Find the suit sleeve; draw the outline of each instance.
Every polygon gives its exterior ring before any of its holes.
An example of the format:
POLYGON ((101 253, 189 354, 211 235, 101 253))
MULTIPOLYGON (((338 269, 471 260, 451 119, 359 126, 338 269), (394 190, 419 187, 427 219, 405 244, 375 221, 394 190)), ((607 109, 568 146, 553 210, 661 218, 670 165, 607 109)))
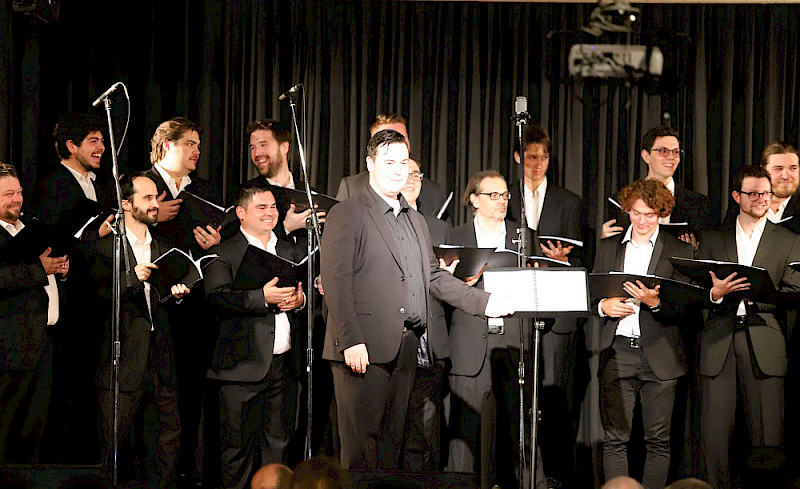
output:
POLYGON ((13 265, 0 263, 0 290, 5 291, 16 291, 48 285, 48 279, 44 269, 41 264, 23 264, 13 265))
POLYGON ((355 314, 353 285, 354 273, 354 263, 357 241, 360 237, 359 220, 349 216, 341 203, 332 208, 327 217, 321 250, 321 274, 329 316, 327 326, 332 332, 334 337, 339 338, 339 351, 365 342, 355 314))
POLYGON ((231 289, 234 277, 231 263, 226 255, 222 252, 218 259, 212 261, 208 266, 204 275, 204 288, 209 302, 216 313, 222 318, 228 318, 240 316, 251 316, 255 314, 267 314, 269 309, 265 302, 263 288, 249 290, 231 289))
POLYGON ((345 200, 350 197, 349 189, 347 183, 346 177, 342 177, 340 181, 338 189, 335 198, 340 201, 345 200))

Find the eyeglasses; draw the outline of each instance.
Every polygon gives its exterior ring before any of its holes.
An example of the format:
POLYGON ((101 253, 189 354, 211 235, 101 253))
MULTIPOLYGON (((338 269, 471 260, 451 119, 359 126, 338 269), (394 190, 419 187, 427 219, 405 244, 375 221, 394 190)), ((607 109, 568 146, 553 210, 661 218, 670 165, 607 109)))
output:
POLYGON ((409 173, 408 178, 411 180, 415 180, 422 181, 423 177, 424 177, 424 173, 423 173, 415 171, 409 173))
POLYGON ((679 158, 684 155, 684 150, 680 149, 672 149, 666 148, 660 147, 662 148, 652 148, 650 151, 651 153, 654 152, 658 153, 661 157, 668 157, 671 155, 679 158))
POLYGON ((763 192, 754 192, 756 191, 750 192, 738 191, 739 194, 743 195, 747 195, 751 202, 755 202, 763 198, 770 199, 773 195, 773 191, 763 192))
POLYGON ((510 200, 512 194, 507 191, 503 193, 495 192, 486 193, 484 192, 477 194, 480 195, 484 195, 489 196, 490 200, 496 201, 500 199, 502 197, 506 200, 510 200))

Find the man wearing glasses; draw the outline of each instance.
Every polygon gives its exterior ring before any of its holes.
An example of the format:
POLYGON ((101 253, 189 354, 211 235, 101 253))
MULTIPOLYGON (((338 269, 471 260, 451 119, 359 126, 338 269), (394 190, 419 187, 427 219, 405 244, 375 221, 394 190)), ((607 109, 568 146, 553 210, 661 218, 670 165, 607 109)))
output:
MULTIPOLYGON (((711 205, 708 197, 689 190, 677 185, 673 178, 674 174, 685 152, 681 149, 678 132, 674 128, 666 126, 657 126, 647 131, 642 139, 642 146, 641 157, 648 167, 648 173, 645 179, 656 179, 665 184, 675 198, 675 205, 671 215, 659 219, 659 224, 678 223, 687 222, 689 227, 689 232, 679 236, 680 239, 691 244, 697 249, 699 241, 699 234, 708 227, 711 217, 711 205)), ((603 224, 601 237, 613 236, 625 230, 628 223, 617 223, 615 219, 611 219, 603 224)))
MULTIPOLYGON (((786 304, 763 304, 744 299, 737 292, 748 290, 750 286, 746 279, 732 274, 726 278, 712 275, 713 287, 710 291, 709 312, 701 338, 700 361, 701 387, 701 439, 703 455, 708 472, 706 479, 714 488, 730 489, 729 454, 738 400, 747 418, 749 437, 754 448, 781 448, 783 443, 784 379, 787 366, 786 341, 783 333, 786 304)), ((789 263, 800 260, 800 236, 768 221, 766 215, 770 205, 772 190, 769 174, 759 166, 744 166, 733 178, 732 196, 740 210, 733 229, 705 234, 699 252, 699 258, 733 262, 765 269, 780 292, 800 292, 800 274, 789 267, 789 263)))

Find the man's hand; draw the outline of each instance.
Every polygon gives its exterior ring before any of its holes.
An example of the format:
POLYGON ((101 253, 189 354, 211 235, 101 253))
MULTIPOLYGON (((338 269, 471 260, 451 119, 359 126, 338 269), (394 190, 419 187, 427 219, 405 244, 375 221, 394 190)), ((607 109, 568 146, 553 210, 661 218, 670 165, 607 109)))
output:
POLYGON ((318 290, 319 294, 324 296, 324 292, 322 280, 321 275, 319 275, 315 278, 314 283, 314 287, 318 290))
POLYGON ((305 300, 305 295, 302 288, 302 282, 298 282, 298 284, 293 293, 292 296, 278 304, 280 311, 287 312, 296 309, 300 308, 303 304, 305 300))
POLYGON ((46 275, 51 275, 59 272, 62 276, 65 275, 68 270, 68 259, 66 255, 62 257, 51 257, 49 256, 52 250, 49 246, 39 257, 41 263, 45 271, 46 275))
POLYGON ((623 289, 634 298, 651 308, 656 307, 660 302, 659 295, 660 285, 656 285, 655 289, 650 289, 639 280, 638 279, 634 285, 632 282, 625 282, 623 285, 623 289))
POLYGON ((215 228, 208 224, 205 229, 199 226, 196 227, 193 231, 194 237, 199 246, 204 250, 208 250, 213 246, 218 245, 221 241, 220 231, 222 226, 220 225, 215 228))
POLYGON ((288 234, 296 230, 305 228, 306 219, 310 216, 312 210, 308 209, 300 213, 295 212, 296 204, 291 204, 287 212, 283 222, 285 231, 288 234))
POLYGON ((295 287, 275 287, 278 281, 278 277, 275 277, 264 285, 263 289, 265 302, 269 304, 273 304, 277 305, 288 299, 295 293, 295 287))
POLYGON ((712 270, 710 273, 713 285, 711 292, 711 297, 713 301, 717 301, 726 295, 735 292, 745 290, 749 290, 751 284, 747 281, 747 277, 735 278, 737 274, 735 272, 731 274, 723 280, 718 279, 712 270))
POLYGON ((698 241, 693 233, 685 233, 681 235, 680 234, 679 239, 682 241, 690 244, 695 248, 693 249, 697 250, 699 246, 699 242, 698 241))
POLYGON ((159 204, 157 222, 164 222, 174 219, 180 209, 180 204, 182 203, 182 199, 169 200, 165 200, 167 193, 168 192, 164 191, 157 197, 159 204))
POLYGON ((157 269, 159 267, 153 263, 140 263, 135 266, 134 270, 138 279, 143 282, 148 280, 149 276, 150 276, 153 269, 157 269))
POLYGON ((176 284, 171 287, 171 294, 174 298, 179 299, 190 293, 190 289, 184 284, 176 284))
POLYGON ((114 221, 115 216, 112 214, 110 214, 101 225, 98 231, 99 237, 102 238, 111 233, 113 230, 112 226, 113 226, 112 222, 114 221))
POLYGON ((602 226, 601 236, 600 237, 601 239, 619 234, 626 230, 620 226, 614 226, 616 223, 616 219, 611 219, 611 220, 604 222, 602 226))
POLYGON ((553 241, 547 240, 547 246, 541 242, 540 245, 542 251, 546 257, 552 259, 565 262, 569 262, 568 261, 567 257, 574 247, 572 246, 562 246, 561 241, 557 241, 555 246, 552 242, 553 241))
POLYGON ((622 318, 634 314, 635 310, 633 306, 625 302, 628 298, 618 297, 608 298, 602 300, 600 304, 602 310, 605 315, 614 318, 622 318))
POLYGON ((514 306, 511 303, 510 296, 504 296, 492 293, 490 296, 486 306, 484 314, 488 317, 499 317, 509 315, 515 312, 514 306))
POLYGON ((347 348, 343 351, 345 362, 355 373, 364 374, 369 363, 369 359, 366 344, 362 343, 347 348))
MULTIPOLYGON (((454 274, 454 271, 460 261, 459 259, 455 259, 450 265, 446 265, 445 261, 441 258, 439 258, 439 263, 440 267, 448 271, 449 273, 454 274)), ((484 269, 488 266, 486 264, 480 271, 480 272, 474 276, 463 278, 464 282, 471 286, 475 284, 480 278, 484 269)))

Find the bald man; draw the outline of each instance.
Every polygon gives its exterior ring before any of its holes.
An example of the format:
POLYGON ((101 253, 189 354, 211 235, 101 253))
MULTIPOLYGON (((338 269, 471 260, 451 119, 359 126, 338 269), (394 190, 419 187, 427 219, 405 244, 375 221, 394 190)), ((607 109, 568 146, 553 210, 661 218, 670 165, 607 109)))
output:
POLYGON ((290 479, 292 475, 292 470, 288 467, 284 465, 276 463, 270 463, 260 468, 253 477, 251 483, 251 489, 288 489, 290 486, 290 479))

